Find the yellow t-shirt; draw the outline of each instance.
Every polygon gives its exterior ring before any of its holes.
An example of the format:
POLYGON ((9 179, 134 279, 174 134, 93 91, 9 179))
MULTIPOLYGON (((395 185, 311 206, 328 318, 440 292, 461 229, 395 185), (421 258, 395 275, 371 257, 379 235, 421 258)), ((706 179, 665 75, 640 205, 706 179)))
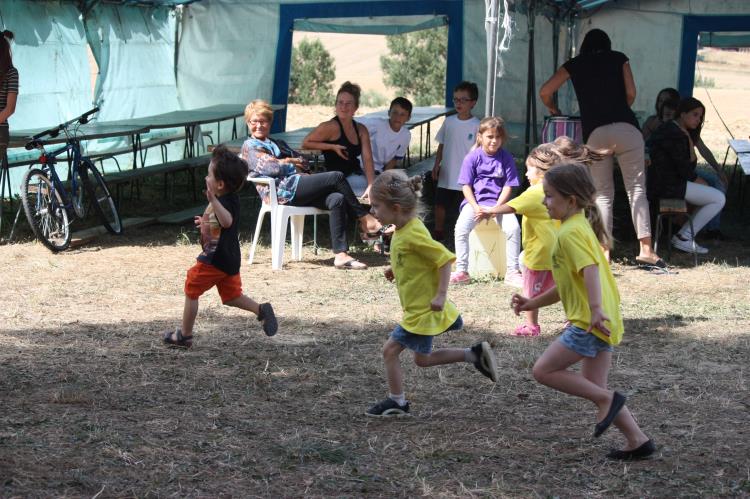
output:
POLYGON ((410 333, 431 336, 441 334, 460 316, 455 305, 447 299, 442 311, 431 311, 430 304, 437 292, 439 281, 439 268, 457 258, 440 243, 433 240, 423 223, 418 218, 414 218, 401 228, 396 230, 392 238, 390 259, 403 312, 403 317, 400 325, 410 333))
POLYGON ((560 224, 558 220, 552 220, 549 216, 546 208, 543 204, 544 194, 542 182, 530 187, 517 197, 509 201, 507 205, 513 208, 517 214, 523 215, 522 222, 522 240, 524 251, 524 265, 531 270, 539 271, 552 269, 552 261, 551 257, 560 224))
POLYGON ((552 273, 568 320, 576 326, 585 330, 589 328, 591 316, 587 293, 582 272, 583 268, 594 264, 598 266, 602 297, 602 307, 605 313, 610 319, 606 324, 612 335, 608 337, 597 329, 592 330, 598 338, 612 345, 620 344, 624 328, 620 308, 620 299, 614 278, 598 241, 584 214, 579 213, 564 221, 561 225, 552 255, 553 266, 552 273))

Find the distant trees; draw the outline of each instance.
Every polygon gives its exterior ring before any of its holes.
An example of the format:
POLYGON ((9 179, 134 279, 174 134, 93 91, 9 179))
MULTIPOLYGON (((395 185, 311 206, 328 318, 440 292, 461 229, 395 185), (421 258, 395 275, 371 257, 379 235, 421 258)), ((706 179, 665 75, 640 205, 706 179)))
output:
POLYGON ((331 85, 335 78, 335 67, 332 57, 319 40, 302 40, 292 51, 292 65, 290 79, 289 98, 288 102, 305 105, 320 104, 331 104, 334 99, 331 85))
POLYGON ((385 83, 389 86, 396 88, 399 94, 412 98, 416 106, 425 106, 444 103, 445 89, 445 78, 447 43, 447 28, 435 28, 398 35, 391 35, 387 37, 387 46, 390 52, 389 56, 381 56, 380 61, 381 67, 385 75, 385 83))

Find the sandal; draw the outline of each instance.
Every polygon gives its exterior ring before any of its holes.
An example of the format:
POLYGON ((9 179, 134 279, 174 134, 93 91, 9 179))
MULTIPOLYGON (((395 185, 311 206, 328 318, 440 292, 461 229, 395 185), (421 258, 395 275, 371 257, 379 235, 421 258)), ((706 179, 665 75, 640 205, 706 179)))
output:
POLYGON ((392 224, 382 226, 380 229, 373 232, 361 232, 360 235, 363 241, 377 239, 387 235, 391 235, 395 230, 395 226, 392 224))
POLYGON ((535 337, 540 335, 541 330, 539 325, 528 324, 524 324, 517 327, 510 335, 524 337, 535 337))
POLYGON ((367 270, 367 265, 363 263, 356 259, 353 258, 343 263, 339 264, 334 264, 335 269, 350 270, 367 270))
POLYGON ((191 348, 192 344, 193 336, 183 336, 180 329, 176 328, 174 331, 168 330, 163 333, 163 341, 165 345, 173 347, 178 347, 191 348))
POLYGON ((653 262, 636 256, 635 260, 639 267, 643 267, 649 270, 655 268, 666 270, 668 266, 664 260, 660 258, 658 258, 653 262))

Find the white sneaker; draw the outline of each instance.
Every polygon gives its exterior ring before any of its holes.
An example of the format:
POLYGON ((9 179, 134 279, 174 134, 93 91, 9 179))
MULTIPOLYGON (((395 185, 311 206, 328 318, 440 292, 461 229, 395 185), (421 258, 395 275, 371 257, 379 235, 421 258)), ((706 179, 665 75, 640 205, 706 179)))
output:
POLYGON ((672 246, 682 251, 690 253, 694 251, 699 254, 708 254, 708 249, 695 243, 695 249, 692 248, 694 243, 691 239, 685 240, 681 239, 678 235, 674 235, 671 240, 672 246))

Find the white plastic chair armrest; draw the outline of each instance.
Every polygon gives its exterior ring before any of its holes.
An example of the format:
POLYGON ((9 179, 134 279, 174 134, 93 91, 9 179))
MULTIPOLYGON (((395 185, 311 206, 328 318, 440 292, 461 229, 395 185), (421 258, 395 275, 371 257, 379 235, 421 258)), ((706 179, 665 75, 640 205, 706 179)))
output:
POLYGON ((275 180, 270 177, 248 177, 247 180, 255 184, 268 185, 269 189, 269 196, 270 206, 274 207, 278 205, 277 194, 275 184, 275 180))

